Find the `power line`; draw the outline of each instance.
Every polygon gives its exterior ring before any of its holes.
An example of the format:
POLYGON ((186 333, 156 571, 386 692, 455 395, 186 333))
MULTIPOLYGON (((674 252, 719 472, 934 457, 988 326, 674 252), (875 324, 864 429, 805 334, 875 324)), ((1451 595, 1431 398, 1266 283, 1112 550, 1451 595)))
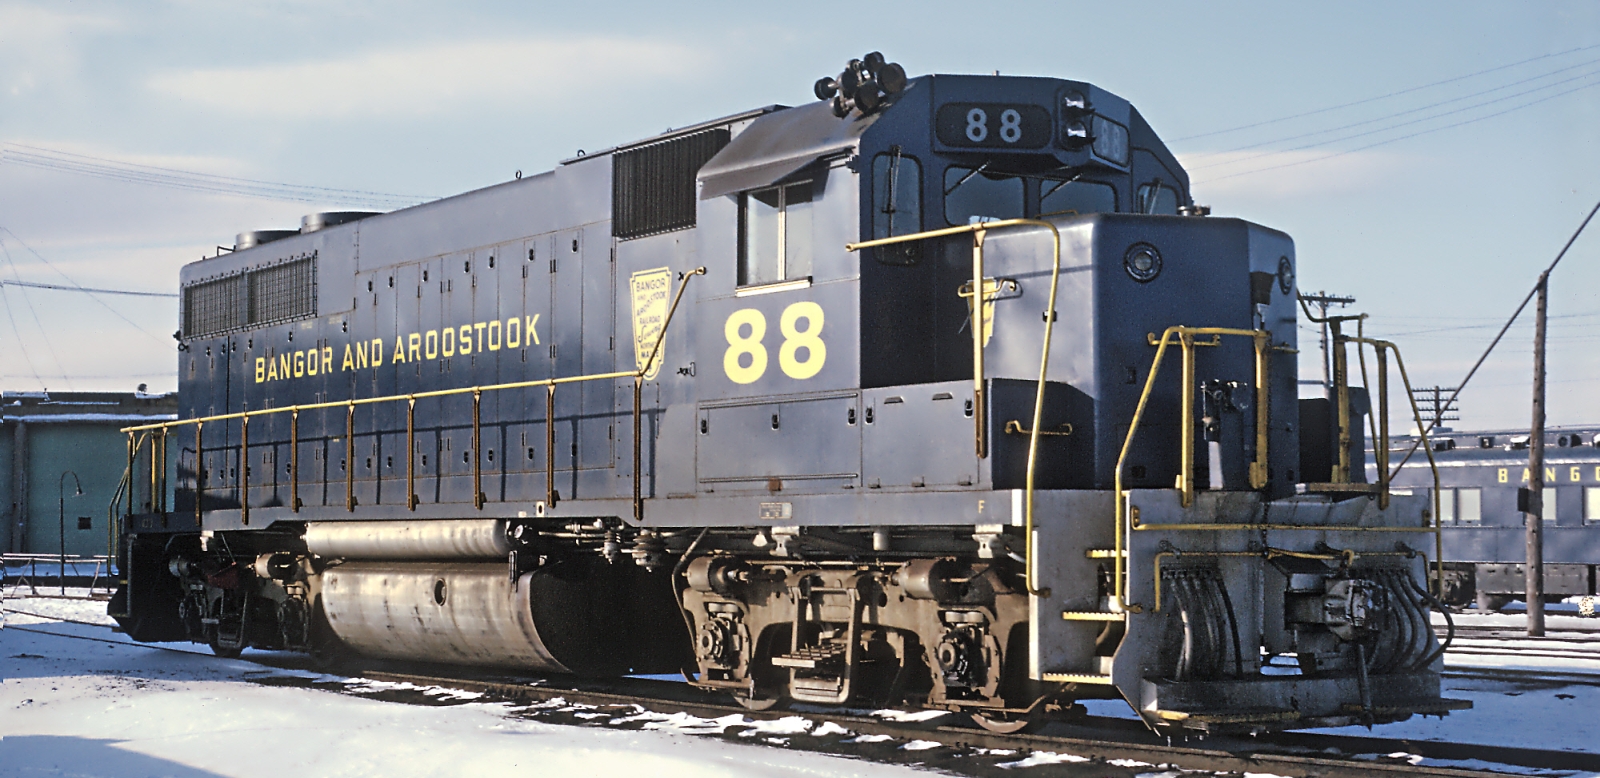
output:
POLYGON ((387 208, 405 207, 437 198, 432 196, 411 195, 293 184, 204 173, 128 162, 12 142, 0 142, 0 162, 56 171, 73 173, 105 179, 191 191, 247 196, 265 199, 387 208))
POLYGON ((19 281, 7 281, 0 278, 0 286, 12 286, 52 290, 118 295, 169 298, 175 298, 179 296, 175 293, 171 293, 113 289, 61 285, 19 281))
POLYGON ((1593 49, 1600 48, 1600 44, 1594 44, 1560 52, 1543 55, 1497 67, 1397 91, 1380 96, 1363 99, 1328 107, 1225 129, 1177 138, 1171 142, 1180 142, 1197 138, 1213 136, 1273 124, 1382 100, 1503 70, 1541 60, 1593 49))
MULTIPOLYGON (((25 292, 22 296, 39 330, 47 351, 57 366, 57 370, 65 370, 50 340, 47 330, 43 326, 36 309, 25 292)), ((18 275, 14 259, 4 244, 0 242, 0 253, 3 253, 14 277, 18 275)), ((22 339, 13 318, 11 326, 18 337, 19 346, 22 345, 22 339)), ((37 373, 37 369, 29 358, 30 369, 37 373)), ((10 314, 10 299, 7 295, 8 316, 10 314)), ((67 387, 72 388, 70 380, 67 387)), ((40 378, 41 387, 44 383, 40 378)))
MULTIPOLYGON (((1554 259, 1542 274, 1532 290, 1525 297, 1495 337, 1455 389, 1449 400, 1454 402, 1504 336, 1537 293, 1541 287, 1545 286, 1548 276, 1560 262, 1600 209, 1600 202, 1597 202, 1554 259)), ((1420 435, 1411 448, 1396 466, 1396 471, 1405 464, 1421 444, 1422 437, 1420 435)), ((1433 431, 1431 427, 1424 433, 1433 431)))
MULTIPOLYGON (((1507 114, 1543 102, 1596 86, 1600 86, 1600 80, 1559 93, 1543 97, 1508 109, 1462 121, 1409 134, 1310 159, 1295 161, 1225 175, 1195 183, 1205 183, 1219 181, 1241 176, 1318 162, 1412 138, 1474 123, 1507 114)), ((1374 134, 1372 131, 1348 137, 1374 134)), ((1439 116, 1460 112, 1453 111, 1439 116)), ((1406 122, 1410 124, 1417 122, 1406 122)))
POLYGON ((4 302, 6 310, 7 319, 23 357, 33 376, 41 387, 45 385, 44 380, 40 375, 30 353, 27 348, 26 343, 16 323, 11 302, 3 287, 0 287, 0 302, 4 302))
MULTIPOLYGON (((1340 126, 1306 133, 1263 141, 1210 154, 1221 155, 1331 133, 1377 123, 1500 91, 1529 82, 1539 80, 1564 71, 1600 63, 1600 59, 1584 63, 1479 92, 1340 126)), ((1457 109, 1390 125, 1373 130, 1302 146, 1292 150, 1302 150, 1424 122, 1552 88, 1564 84, 1582 80, 1600 74, 1600 69, 1512 94, 1499 97, 1457 109)), ((1194 171, 1221 165, 1236 164, 1279 152, 1266 152, 1241 158, 1220 161, 1188 168, 1194 171)))
MULTIPOLYGON (((161 338, 151 333, 100 298, 94 291, 84 287, 58 268, 41 254, 35 250, 7 227, 0 225, 0 231, 8 235, 20 245, 26 249, 75 288, 85 292, 100 305, 117 317, 157 342, 164 342, 161 338)), ((3 241, 0 241, 0 248, 3 248, 3 241)))

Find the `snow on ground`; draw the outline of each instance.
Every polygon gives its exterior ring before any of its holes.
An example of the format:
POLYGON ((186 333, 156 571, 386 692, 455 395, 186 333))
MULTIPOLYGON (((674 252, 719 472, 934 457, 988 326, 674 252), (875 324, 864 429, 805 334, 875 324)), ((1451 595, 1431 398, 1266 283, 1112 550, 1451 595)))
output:
MULTIPOLYGON (((535 771, 546 775, 724 776, 911 775, 913 768, 680 734, 669 728, 635 730, 557 725, 518 718, 507 704, 470 702, 439 706, 401 705, 346 694, 245 682, 269 676, 310 676, 202 654, 127 645, 125 637, 99 627, 67 624, 8 613, 0 648, 0 776, 172 776, 190 778, 217 776, 525 775, 535 771), (113 642, 96 642, 41 635, 26 629, 101 638, 113 642)), ((52 616, 104 623, 104 603, 29 598, 6 600, 4 607, 52 616)))
MULTIPOLYGON (((479 701, 476 695, 262 667, 250 662, 216 658, 200 647, 174 643, 161 648, 131 645, 125 636, 107 630, 103 602, 36 597, 4 600, 4 608, 38 615, 7 613, 0 634, 0 775, 35 776, 101 775, 226 776, 510 775, 528 772, 718 776, 927 775, 911 767, 783 748, 796 736, 843 738, 840 742, 869 744, 892 740, 881 736, 856 736, 834 723, 815 726, 798 716, 760 723, 739 715, 708 719, 643 710, 620 714, 554 700, 529 707, 479 701), (438 701, 432 705, 401 705, 375 698, 398 690, 438 701), (541 709, 557 710, 572 720, 609 726, 575 726, 534 719, 541 709), (27 630, 99 639, 71 639, 27 630)), ((1447 678, 1447 696, 1473 700, 1474 710, 1376 727, 1371 733, 1358 726, 1325 732, 1600 752, 1600 687, 1447 678)), ((1451 667, 1541 668, 1600 674, 1599 651, 1591 658, 1554 658, 1516 655, 1449 656, 1451 667)), ((1074 754, 1023 753, 994 764, 1010 769, 1076 763, 1074 754)), ((1089 702, 1092 715, 1133 716, 1122 702, 1089 702)), ((907 754, 937 753, 938 742, 917 740, 889 746, 907 754)), ((879 717, 915 720, 926 714, 878 711, 879 717)), ((1485 616, 1510 623, 1521 616, 1485 616)))

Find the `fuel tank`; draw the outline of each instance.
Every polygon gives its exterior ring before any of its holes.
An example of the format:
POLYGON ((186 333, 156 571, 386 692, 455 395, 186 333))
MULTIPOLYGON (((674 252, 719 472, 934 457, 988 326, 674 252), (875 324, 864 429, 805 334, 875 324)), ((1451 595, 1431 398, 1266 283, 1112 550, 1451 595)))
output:
POLYGON ((506 534, 506 521, 484 519, 480 520, 464 520, 311 522, 306 527, 305 538, 308 549, 316 555, 328 558, 402 560, 437 559, 505 559, 512 548, 506 534))
POLYGON ((511 578, 506 563, 364 560, 332 565, 322 572, 321 602, 330 627, 345 644, 361 653, 378 657, 586 675, 670 672, 681 667, 689 643, 664 572, 651 574, 630 565, 574 558, 511 578))

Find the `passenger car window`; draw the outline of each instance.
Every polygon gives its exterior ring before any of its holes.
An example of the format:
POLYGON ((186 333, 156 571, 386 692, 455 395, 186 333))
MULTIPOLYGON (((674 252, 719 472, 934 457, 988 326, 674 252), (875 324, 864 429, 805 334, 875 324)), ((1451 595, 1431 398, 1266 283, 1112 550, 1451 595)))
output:
POLYGON ((1456 515, 1457 523, 1464 525, 1480 525, 1482 520, 1481 505, 1481 488, 1464 488, 1457 490, 1458 503, 1456 515))
POLYGON ((991 174, 980 168, 949 167, 946 171, 944 185, 945 202, 944 207, 946 221, 952 225, 964 225, 981 221, 1018 218, 1023 217, 1024 201, 1024 183, 1021 178, 991 174))
POLYGON ((1059 181, 1043 180, 1041 184, 1041 194, 1040 215, 1104 213, 1116 212, 1116 197, 1114 188, 1108 184, 1082 181, 1059 181))
POLYGON ((742 197, 742 232, 739 275, 739 285, 755 285, 805 278, 812 273, 812 218, 813 182, 806 181, 747 192, 742 197))

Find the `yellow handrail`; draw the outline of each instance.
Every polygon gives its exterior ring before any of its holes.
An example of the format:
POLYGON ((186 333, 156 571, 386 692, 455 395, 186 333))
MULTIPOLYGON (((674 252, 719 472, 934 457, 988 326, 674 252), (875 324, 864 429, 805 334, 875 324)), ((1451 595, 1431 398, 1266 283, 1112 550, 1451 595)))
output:
MULTIPOLYGON (((1324 525, 1182 524, 1139 525, 1128 509, 1122 482, 1123 467, 1167 347, 1175 334, 1186 352, 1195 345, 1214 345, 1193 341, 1193 334, 1212 334, 1217 328, 1170 327, 1157 342, 1153 335, 1148 338, 1158 349, 1118 460, 1114 476, 1116 517, 1114 558, 1115 562, 1115 607, 1136 611, 1140 607, 1126 603, 1128 581, 1124 565, 1126 533, 1134 530, 1191 531, 1230 531, 1263 529, 1288 530, 1388 532, 1431 532, 1435 537, 1434 574, 1435 593, 1442 596, 1442 525, 1440 519, 1439 477, 1437 463, 1432 451, 1398 346, 1392 342, 1340 334, 1335 322, 1336 363, 1341 363, 1343 343, 1355 342, 1359 349, 1369 345, 1374 348, 1377 360, 1379 409, 1377 414, 1374 447, 1379 476, 1380 509, 1388 509, 1389 485, 1394 474, 1387 471, 1388 422, 1386 350, 1393 352, 1432 470, 1434 484, 1431 526, 1411 527, 1351 527, 1324 525)), ((1257 420, 1258 448, 1257 463, 1252 466, 1252 487, 1265 486, 1264 397, 1258 394, 1257 420), (1258 465, 1263 480, 1256 481, 1258 465)), ((1183 471, 1178 478, 1185 508, 1192 504, 1192 455, 1186 443, 1183 471)), ((1192 427, 1192 385, 1185 385, 1182 424, 1186 430, 1192 427)), ((1224 330, 1215 334, 1250 335, 1256 337, 1259 345, 1266 332, 1251 330, 1224 330)), ((1265 386, 1266 375, 1262 367, 1266 352, 1258 346, 1258 384, 1265 386)), ((1341 416, 1342 440, 1348 440, 1348 418, 1341 416)), ((1192 362, 1186 360, 1185 380, 1192 381, 1192 362)), ((1256 552, 1231 552, 1217 555, 1251 555, 1256 552)), ((1363 383, 1368 380, 1363 368, 1363 383)))
MULTIPOLYGON (((1435 537, 1435 595, 1443 597, 1442 542, 1442 522, 1440 512, 1440 477, 1437 463, 1432 447, 1427 438, 1427 427, 1424 423, 1398 346, 1394 342, 1358 337, 1351 339, 1359 344, 1371 345, 1379 355, 1386 349, 1393 352, 1398 369, 1411 406, 1421 442, 1429 461, 1433 484, 1432 495, 1433 533, 1435 537)), ((1386 504, 1388 495, 1388 485, 1394 474, 1386 472, 1388 443, 1387 434, 1387 413, 1383 421, 1384 431, 1383 440, 1374 441, 1375 458, 1378 450, 1383 451, 1379 475, 1386 504)), ((1387 390, 1380 382, 1380 391, 1387 390)), ((1384 369, 1380 360, 1380 371, 1384 369)), ((1385 412, 1388 405, 1384 402, 1385 412)))
MULTIPOLYGON (((547 463, 549 497, 553 499, 553 395, 556 386, 582 382, 633 378, 635 382, 634 425, 635 469, 634 482, 635 520, 642 520, 642 502, 639 484, 639 416, 641 412, 638 387, 658 353, 690 278, 706 274, 706 268, 702 266, 681 274, 681 284, 652 350, 651 358, 636 370, 453 388, 403 394, 301 404, 228 413, 125 427, 121 429, 130 439, 130 473, 133 463, 134 437, 137 432, 159 431, 163 441, 169 429, 193 424, 196 431, 196 458, 195 515, 198 526, 202 512, 201 437, 204 423, 242 419, 239 472, 241 521, 248 525, 248 422, 250 418, 285 413, 291 414, 291 441, 298 442, 298 418, 301 411, 342 407, 346 409, 346 510, 354 511, 356 503, 353 491, 354 470, 353 419, 355 406, 403 401, 407 402, 407 501, 409 509, 414 510, 417 503, 411 461, 415 456, 414 411, 416 399, 471 394, 473 398, 474 506, 481 510, 486 500, 481 488, 478 411, 482 393, 522 388, 547 387, 547 463)), ((298 513, 298 451, 291 453, 291 497, 293 508, 298 513)), ((129 515, 134 512, 129 488, 129 515)))
POLYGON ((1267 482, 1270 369, 1266 358, 1271 347, 1270 333, 1264 330, 1211 327, 1190 327, 1179 325, 1166 328, 1158 341, 1152 333, 1146 337, 1157 350, 1118 457, 1114 472, 1114 580, 1113 607, 1137 612, 1138 606, 1127 603, 1128 580, 1125 565, 1125 547, 1129 515, 1122 479, 1127 457, 1147 405, 1168 346, 1175 336, 1183 352, 1183 370, 1180 427, 1181 446, 1178 484, 1184 508, 1192 505, 1194 497, 1193 468, 1193 443, 1194 347, 1219 345, 1221 336, 1240 336, 1253 338, 1256 388, 1256 459, 1250 466, 1251 489, 1262 489, 1267 482), (1196 335, 1211 335, 1214 341, 1208 343, 1194 341, 1196 335))
POLYGON ((1050 291, 1044 316, 1045 328, 1032 424, 1029 432, 1029 445, 1025 483, 1025 521, 1024 582, 1029 594, 1048 598, 1051 590, 1038 588, 1035 565, 1034 508, 1037 452, 1044 399, 1053 326, 1055 319, 1061 255, 1060 231, 1051 222, 1034 219, 1008 219, 847 244, 846 251, 944 236, 970 233, 974 235, 972 297, 973 312, 972 329, 974 341, 974 413, 977 456, 982 459, 987 453, 984 404, 983 331, 984 276, 982 251, 984 234, 990 230, 1016 226, 1044 227, 1051 232, 1053 253, 1050 291))

